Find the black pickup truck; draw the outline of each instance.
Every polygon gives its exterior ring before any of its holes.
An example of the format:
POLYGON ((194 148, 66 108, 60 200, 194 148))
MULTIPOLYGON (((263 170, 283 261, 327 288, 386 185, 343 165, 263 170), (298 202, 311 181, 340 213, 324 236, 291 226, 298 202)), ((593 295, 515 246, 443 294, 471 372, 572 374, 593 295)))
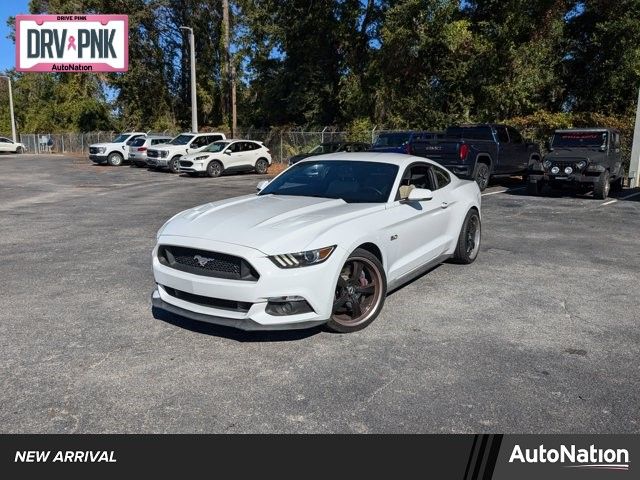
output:
POLYGON ((535 161, 539 162, 541 157, 540 150, 536 144, 525 141, 518 131, 511 127, 497 124, 475 124, 471 125, 452 126, 446 129, 444 136, 438 138, 413 140, 408 146, 407 153, 428 158, 441 164, 462 178, 474 179, 478 184, 480 190, 484 190, 487 186, 491 177, 499 175, 526 175, 530 163, 535 161))

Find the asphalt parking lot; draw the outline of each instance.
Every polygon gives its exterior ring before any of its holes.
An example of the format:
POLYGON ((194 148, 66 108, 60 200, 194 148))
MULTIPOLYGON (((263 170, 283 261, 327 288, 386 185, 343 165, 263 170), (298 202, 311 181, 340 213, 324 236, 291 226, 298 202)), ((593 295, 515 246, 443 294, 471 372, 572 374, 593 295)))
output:
POLYGON ((483 198, 483 246, 477 261, 468 267, 446 263, 389 296, 381 316, 366 330, 344 336, 319 330, 273 333, 246 333, 174 318, 153 318, 149 298, 154 285, 150 257, 157 229, 176 212, 201 203, 252 192, 263 176, 244 174, 211 179, 185 177, 133 168, 94 166, 84 159, 42 155, 0 155, 0 229, 2 295, 0 299, 0 432, 49 433, 200 432, 400 432, 459 433, 474 432, 579 433, 640 432, 640 314, 640 195, 625 190, 618 198, 601 201, 568 193, 547 197, 528 197, 516 181, 503 181, 489 188, 483 198))

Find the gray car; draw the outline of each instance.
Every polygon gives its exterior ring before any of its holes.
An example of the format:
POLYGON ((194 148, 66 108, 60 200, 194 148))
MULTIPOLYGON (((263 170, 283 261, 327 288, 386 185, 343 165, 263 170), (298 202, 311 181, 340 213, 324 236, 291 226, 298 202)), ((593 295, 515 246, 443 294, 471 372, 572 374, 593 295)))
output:
POLYGON ((151 147, 169 142, 173 137, 162 135, 148 135, 148 136, 135 139, 130 145, 128 158, 131 163, 131 166, 142 167, 147 167, 147 149, 151 147))

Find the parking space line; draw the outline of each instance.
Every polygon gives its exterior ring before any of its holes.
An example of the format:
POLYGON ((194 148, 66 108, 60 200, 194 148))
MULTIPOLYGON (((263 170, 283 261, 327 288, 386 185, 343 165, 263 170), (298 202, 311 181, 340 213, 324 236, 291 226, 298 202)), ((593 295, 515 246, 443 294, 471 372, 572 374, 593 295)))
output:
POLYGON ((621 200, 625 200, 636 196, 640 195, 640 192, 638 192, 622 197, 620 197, 621 200))
POLYGON ((519 188, 507 189, 493 192, 483 193, 482 196, 486 196, 498 194, 502 193, 511 192, 522 190, 523 190, 527 187, 517 187, 519 188))
POLYGON ((601 204, 601 206, 604 206, 612 204, 617 202, 618 201, 617 199, 613 199, 613 200, 608 201, 601 204))

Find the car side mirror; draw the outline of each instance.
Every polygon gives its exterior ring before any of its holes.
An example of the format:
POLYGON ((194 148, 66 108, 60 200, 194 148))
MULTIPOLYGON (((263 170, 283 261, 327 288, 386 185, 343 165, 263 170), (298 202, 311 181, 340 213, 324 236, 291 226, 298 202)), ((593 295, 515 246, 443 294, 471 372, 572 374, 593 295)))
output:
POLYGON ((228 155, 231 155, 231 151, 227 150, 226 151, 225 149, 224 154, 228 155))
POLYGON ((602 144, 604 145, 601 145, 599 150, 602 152, 606 151, 607 147, 606 144, 602 144))
POLYGON ((433 193, 430 189, 413 188, 410 192, 407 198, 408 201, 422 201, 431 200, 433 197, 433 193))
POLYGON ((265 180, 264 180, 260 182, 259 182, 256 187, 256 189, 259 193, 261 191, 268 185, 269 181, 265 180))

